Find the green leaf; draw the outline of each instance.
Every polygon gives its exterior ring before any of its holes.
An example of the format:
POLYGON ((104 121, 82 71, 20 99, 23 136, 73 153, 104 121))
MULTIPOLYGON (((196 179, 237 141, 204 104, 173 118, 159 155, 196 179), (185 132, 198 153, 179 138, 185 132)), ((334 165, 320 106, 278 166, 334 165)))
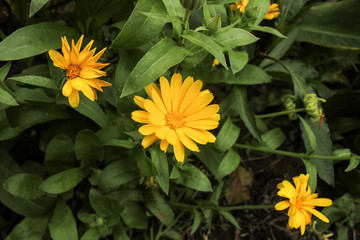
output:
POLYGON ((248 105, 246 88, 242 87, 235 87, 234 89, 233 87, 232 95, 234 96, 235 100, 235 106, 238 113, 240 117, 251 134, 261 143, 262 141, 260 131, 257 129, 254 115, 251 111, 249 105, 248 105))
POLYGON ((285 14, 282 17, 286 19, 286 22, 290 22, 302 9, 308 0, 284 0, 282 5, 281 14, 285 14))
POLYGON ((49 228, 50 234, 53 240, 76 240, 78 239, 78 235, 76 222, 71 210, 66 204, 64 200, 59 200, 54 210, 54 212, 49 224, 49 228))
POLYGON ((219 164, 220 164, 222 159, 224 158, 225 154, 221 152, 221 153, 215 150, 214 149, 211 145, 201 146, 202 145, 199 146, 200 152, 194 152, 194 153, 208 169, 213 175, 216 175, 218 170, 219 164))
POLYGON ((166 156, 166 154, 156 147, 151 147, 153 148, 150 148, 151 159, 158 173, 159 174, 155 176, 156 183, 157 182, 162 190, 167 194, 168 194, 169 188, 169 165, 166 156))
POLYGON ((285 36, 280 32, 276 29, 271 27, 266 26, 252 25, 253 26, 249 26, 249 30, 254 31, 260 31, 272 34, 278 37, 282 38, 286 38, 286 36, 285 36))
POLYGON ((156 13, 146 12, 138 12, 148 17, 163 21, 165 23, 169 22, 173 23, 182 24, 183 22, 181 18, 176 16, 171 16, 167 14, 156 13))
POLYGON ((217 179, 221 179, 226 176, 232 172, 239 166, 240 162, 241 159, 239 154, 234 150, 231 148, 226 154, 219 165, 218 170, 215 176, 217 179))
POLYGON ((190 30, 186 34, 182 35, 182 37, 194 44, 203 48, 211 54, 217 59, 218 59, 221 64, 228 70, 227 65, 223 52, 222 47, 210 37, 201 33, 190 30))
POLYGON ((114 200, 121 202, 133 201, 137 201, 141 202, 145 201, 144 196, 142 191, 138 190, 122 190, 118 191, 114 191, 109 193, 104 196, 109 199, 114 200))
POLYGON ((134 202, 128 202, 127 201, 126 206, 122 212, 120 213, 121 217, 126 225, 131 228, 140 229, 146 229, 148 224, 148 219, 146 216, 146 212, 142 204, 141 204, 134 202))
MULTIPOLYGON (((141 150, 137 151, 135 151, 135 153, 134 157, 136 161, 136 163, 141 172, 147 176, 154 176, 158 175, 158 172, 154 164, 150 158, 146 156, 145 152, 141 150)), ((163 167, 157 166, 161 168, 163 167)))
POLYGON ((214 72, 209 73, 207 77, 207 81, 211 83, 221 83, 241 85, 250 85, 261 84, 266 83, 271 81, 270 76, 263 70, 255 65, 247 64, 241 71, 235 74, 234 74, 230 71, 223 69, 217 70, 214 72))
POLYGON ((88 229, 85 233, 81 238, 80 240, 99 240, 101 236, 101 234, 98 228, 88 228, 88 229))
POLYGON ((200 191, 209 192, 207 191, 212 191, 211 183, 210 182, 206 175, 200 170, 194 166, 190 164, 184 164, 175 170, 177 176, 174 176, 173 171, 170 177, 174 183, 183 185, 183 186, 200 191), (175 177, 177 178, 172 178, 175 177))
POLYGON ((108 125, 107 118, 104 112, 97 102, 96 101, 92 101, 87 98, 81 94, 80 95, 80 102, 78 107, 74 108, 77 111, 83 115, 89 118, 99 125, 100 127, 104 128, 108 125))
POLYGON ((261 135, 261 138, 266 146, 272 149, 276 149, 281 146, 281 145, 285 140, 286 138, 284 134, 281 130, 280 128, 274 128, 261 135))
POLYGON ((165 73, 169 68, 181 62, 187 55, 191 55, 191 52, 182 47, 179 47, 176 43, 169 39, 165 38, 159 42, 149 50, 137 64, 126 81, 122 93, 121 97, 123 97, 133 93, 143 88, 165 73))
POLYGON ((44 162, 44 166, 47 171, 52 175, 66 170, 74 167, 75 163, 74 149, 73 144, 71 139, 68 135, 62 134, 58 134, 51 139, 46 148, 44 162))
POLYGON ((248 56, 247 52, 243 51, 237 51, 229 50, 228 53, 230 62, 231 70, 234 75, 243 69, 248 62, 248 56))
POLYGON ((40 189, 48 193, 57 194, 59 194, 67 191, 72 189, 86 177, 88 173, 84 170, 80 168, 72 168, 59 173, 48 178, 44 180, 40 186, 40 189))
POLYGON ((349 1, 331 2, 326 2, 318 4, 315 4, 309 8, 301 16, 301 21, 299 24, 300 31, 297 38, 298 41, 303 41, 327 47, 334 47, 346 49, 360 50, 360 15, 358 10, 360 7, 360 2, 356 0, 347 0, 349 1))
POLYGON ((32 174, 28 173, 21 173, 12 176, 5 181, 4 184, 4 189, 15 196, 26 199, 35 199, 40 197, 44 195, 44 192, 40 190, 38 188, 42 181, 43 181, 42 178, 37 175, 32 174))
POLYGON ((22 76, 12 77, 8 78, 8 79, 31 85, 36 86, 44 87, 46 88, 58 90, 60 89, 60 82, 58 82, 52 79, 44 77, 38 76, 34 76, 28 75, 26 76, 22 76))
POLYGON ((270 5, 270 1, 266 0, 250 0, 248 4, 245 9, 245 14, 250 14, 250 17, 253 13, 251 12, 255 11, 256 13, 256 19, 254 23, 257 25, 262 21, 263 21, 264 17, 267 13, 269 9, 270 5))
POLYGON ((49 0, 31 0, 30 6, 29 17, 30 18, 42 8, 49 0))
POLYGON ((11 68, 12 64, 12 62, 7 62, 5 65, 0 68, 0 82, 3 82, 5 79, 11 68))
POLYGON ((230 50, 236 47, 250 44, 256 42, 259 38, 256 37, 249 32, 245 30, 238 28, 229 28, 231 29, 220 30, 215 33, 212 37, 215 41, 222 45, 224 50, 230 50))
POLYGON ((224 211, 220 210, 219 213, 223 216, 237 228, 240 229, 240 228, 236 220, 230 212, 226 211, 224 211))
POLYGON ((30 88, 18 87, 20 88, 16 88, 14 94, 16 96, 16 100, 19 102, 25 102, 23 101, 30 102, 28 101, 36 102, 51 103, 55 102, 55 99, 47 94, 47 90, 43 88, 30 88))
POLYGON ((70 39, 77 35, 77 31, 74 29, 62 24, 50 23, 45 22, 41 23, 35 24, 18 29, 9 36, 0 42, 0 53, 1 51, 0 61, 9 61, 21 59, 37 55, 46 52, 51 49, 57 49, 61 47, 61 37, 66 36, 70 39))
POLYGON ((306 159, 301 159, 305 165, 306 171, 310 176, 308 183, 311 189, 311 190, 313 194, 316 190, 317 182, 317 169, 314 163, 306 159))
POLYGON ((194 218, 192 226, 191 233, 190 233, 191 235, 196 232, 199 227, 201 223, 202 218, 201 214, 198 210, 194 209, 193 208, 194 218))
POLYGON ((7 91, 1 88, 0 89, 0 103, 3 103, 10 106, 17 106, 18 104, 12 95, 7 91))
POLYGON ((94 132, 88 129, 86 129, 78 133, 75 139, 74 147, 76 158, 81 161, 82 168, 83 167, 87 167, 92 165, 97 161, 102 161, 104 156, 104 148, 100 140, 94 132))
POLYGON ((168 226, 173 223, 174 217, 174 213, 170 206, 166 203, 162 196, 157 192, 153 191, 152 190, 150 194, 147 198, 147 200, 145 203, 147 209, 163 224, 167 226, 168 226))
POLYGON ((352 156, 350 159, 349 165, 348 166, 345 170, 345 172, 348 172, 354 169, 358 166, 360 162, 359 158, 355 157, 357 156, 352 156))
POLYGON ((28 217, 24 218, 21 222, 14 227, 11 232, 5 239, 6 240, 24 240, 22 239, 31 240, 38 240, 43 239, 43 237, 47 228, 48 222, 49 220, 47 216, 43 216, 45 217, 37 218, 32 218, 28 217))
POLYGON ((89 192, 89 202, 91 206, 94 210, 97 216, 104 217, 106 217, 112 214, 113 213, 113 209, 111 209, 110 199, 104 197, 99 191, 92 187, 89 192))
POLYGON ((116 161, 106 166, 104 170, 101 172, 99 186, 103 188, 110 188, 117 187, 128 182, 137 177, 138 177, 138 170, 135 163, 132 159, 126 159, 124 160, 116 161))
POLYGON ((165 23, 163 20, 146 16, 139 12, 148 12, 153 13, 166 14, 166 10, 161 0, 157 0, 149 1, 145 0, 141 0, 137 2, 135 8, 117 37, 116 37, 112 43, 111 48, 134 48, 142 45, 146 43, 159 36, 160 33, 165 23))
POLYGON ((121 225, 123 224, 117 224, 113 229, 113 236, 114 240, 131 240, 129 236, 128 236, 126 232, 126 228, 121 225))
POLYGON ((225 122, 218 134, 216 138, 216 143, 215 141, 214 147, 218 150, 222 152, 224 152, 231 148, 238 138, 240 133, 240 128, 233 124, 230 118, 228 118, 225 122))

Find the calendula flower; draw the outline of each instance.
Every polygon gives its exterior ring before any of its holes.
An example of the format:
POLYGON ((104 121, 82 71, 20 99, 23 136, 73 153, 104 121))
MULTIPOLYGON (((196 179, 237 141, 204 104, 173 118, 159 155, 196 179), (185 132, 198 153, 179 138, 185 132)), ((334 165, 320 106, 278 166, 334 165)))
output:
MULTIPOLYGON (((269 20, 271 20, 277 17, 280 13, 280 12, 278 4, 274 3, 272 4, 271 4, 267 13, 264 17, 264 19, 269 20)), ((246 12, 245 11, 245 9, 249 2, 249 0, 245 0, 241 1, 236 1, 235 4, 231 4, 230 7, 233 11, 237 11, 238 10, 242 13, 246 12)))
POLYGON ((220 64, 219 60, 215 58, 212 64, 213 68, 214 67, 220 64))
POLYGON ((216 137, 207 130, 216 129, 221 116, 218 114, 219 108, 219 104, 209 104, 214 98, 213 94, 208 90, 201 91, 203 83, 200 79, 195 81, 193 77, 187 77, 182 83, 182 75, 176 72, 171 79, 171 83, 164 77, 160 77, 160 88, 154 83, 149 84, 145 89, 150 99, 145 99, 139 96, 135 96, 134 100, 137 105, 145 111, 139 110, 132 112, 132 120, 146 124, 139 128, 139 132, 146 137, 142 140, 142 145, 145 149, 160 139, 160 150, 166 152, 170 143, 174 148, 175 157, 178 162, 183 162, 185 154, 184 146, 193 151, 198 152, 199 149, 195 142, 202 144, 215 142, 216 137))
POLYGON ((242 13, 246 12, 245 11, 245 8, 249 2, 249 0, 243 0, 240 2, 241 1, 236 1, 235 4, 231 4, 230 7, 233 11, 237 11, 238 10, 242 13))
POLYGON ((267 13, 264 17, 264 19, 269 20, 271 20, 277 17, 280 13, 279 7, 277 3, 272 3, 274 4, 271 4, 267 13))
POLYGON ((301 228, 301 235, 303 235, 305 231, 305 226, 311 224, 311 218, 313 214, 320 219, 325 222, 329 222, 328 218, 321 213, 319 211, 315 210, 315 206, 326 207, 332 205, 332 200, 325 198, 319 198, 317 193, 312 194, 311 191, 310 186, 308 186, 309 174, 306 175, 302 174, 301 175, 293 178, 295 184, 295 188, 289 181, 284 180, 283 182, 279 183, 277 187, 279 190, 277 194, 282 197, 288 198, 290 200, 285 200, 280 202, 275 205, 275 209, 279 211, 289 208, 288 212, 289 220, 287 227, 290 229, 296 228, 295 229, 301 228))
POLYGON ((102 87, 111 86, 111 84, 105 81, 99 80, 100 77, 106 76, 106 72, 99 70, 110 64, 108 63, 98 63, 97 61, 107 48, 103 49, 95 55, 94 55, 96 48, 90 49, 94 41, 95 40, 90 41, 85 48, 81 52, 80 50, 84 35, 83 34, 75 45, 74 40, 73 39, 71 49, 65 36, 61 38, 62 44, 62 51, 63 55, 52 49, 48 53, 53 62, 53 65, 67 71, 66 75, 67 79, 62 89, 62 94, 67 97, 69 102, 72 107, 77 107, 79 104, 79 95, 78 91, 80 91, 93 102, 97 97, 96 89, 102 92, 102 87))

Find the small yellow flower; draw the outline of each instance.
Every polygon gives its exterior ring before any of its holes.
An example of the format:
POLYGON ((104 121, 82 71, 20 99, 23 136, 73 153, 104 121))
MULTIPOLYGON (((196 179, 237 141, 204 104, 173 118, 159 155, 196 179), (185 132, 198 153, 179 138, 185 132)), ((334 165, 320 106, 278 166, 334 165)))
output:
POLYGON ((301 175, 293 178, 295 184, 295 188, 289 181, 284 180, 283 182, 279 183, 277 187, 279 190, 277 194, 282 197, 288 198, 289 200, 282 201, 276 204, 275 207, 276 210, 280 211, 290 207, 288 211, 289 221, 287 227, 290 229, 296 228, 295 229, 301 228, 301 235, 303 235, 305 231, 305 226, 311 224, 311 218, 313 214, 320 219, 325 222, 329 222, 328 218, 321 213, 319 211, 315 210, 315 206, 326 207, 332 205, 332 200, 325 198, 318 198, 318 193, 311 194, 310 186, 308 186, 309 174, 306 175, 302 174, 301 175))
POLYGON ((249 2, 249 0, 243 0, 240 2, 241 1, 236 1, 235 4, 231 4, 230 6, 233 11, 237 11, 238 10, 242 13, 246 12, 245 11, 245 8, 249 2))
POLYGON ((213 94, 208 90, 201 91, 203 83, 200 79, 195 81, 193 77, 187 77, 182 83, 182 75, 176 72, 171 79, 171 83, 164 77, 160 77, 160 90, 155 83, 149 84, 145 89, 150 99, 145 99, 139 96, 135 96, 134 100, 137 105, 145 111, 139 110, 132 112, 132 119, 137 122, 146 124, 139 128, 139 132, 145 136, 142 142, 142 147, 147 148, 155 142, 160 139, 160 149, 166 153, 169 144, 173 145, 176 160, 179 162, 184 162, 185 153, 184 146, 193 151, 198 152, 199 148, 194 141, 200 144, 212 143, 216 140, 215 136, 206 130, 216 129, 221 116, 217 113, 219 110, 219 104, 214 104, 208 105, 214 98, 213 94))
POLYGON ((279 7, 277 3, 274 3, 270 5, 268 12, 264 17, 264 19, 269 20, 271 20, 279 16, 280 12, 279 7))
MULTIPOLYGON (((280 13, 280 12, 278 4, 274 3, 272 4, 271 4, 267 13, 264 17, 264 19, 269 20, 271 20, 277 17, 280 13)), ((246 12, 245 11, 245 9, 249 2, 249 0, 245 0, 241 1, 236 1, 235 4, 231 4, 230 7, 233 11, 237 11, 238 10, 242 13, 246 12)))
POLYGON ((215 58, 212 65, 214 67, 220 64, 219 60, 215 58))
POLYGON ((52 49, 48 53, 53 62, 53 65, 67 71, 66 75, 67 79, 62 89, 62 94, 67 97, 69 102, 72 107, 77 107, 79 104, 79 91, 84 92, 82 93, 93 102, 97 97, 96 89, 102 92, 102 87, 111 86, 108 82, 97 79, 98 77, 106 76, 106 72, 99 70, 110 64, 108 63, 98 63, 97 61, 107 48, 103 49, 95 55, 94 55, 96 48, 90 50, 94 40, 91 40, 84 49, 80 53, 80 50, 84 35, 82 35, 76 44, 72 41, 71 49, 65 36, 61 38, 62 42, 62 55, 58 52, 52 49))

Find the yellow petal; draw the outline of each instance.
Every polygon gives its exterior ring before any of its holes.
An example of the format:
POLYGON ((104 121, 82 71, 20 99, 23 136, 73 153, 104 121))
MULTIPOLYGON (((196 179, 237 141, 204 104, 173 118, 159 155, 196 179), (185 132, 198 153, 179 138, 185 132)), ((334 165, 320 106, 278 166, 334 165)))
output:
POLYGON ((152 91, 152 97, 155 104, 161 112, 165 115, 167 114, 167 109, 166 109, 163 101, 161 97, 156 91, 155 89, 150 90, 152 91))
POLYGON ((79 75, 81 78, 92 79, 98 78, 104 76, 106 76, 106 72, 92 68, 88 66, 85 66, 81 68, 80 75, 79 75))
POLYGON ((111 86, 112 84, 102 80, 96 79, 91 79, 94 81, 99 85, 97 86, 103 87, 107 86, 111 86))
POLYGON ((208 106, 196 112, 191 114, 184 118, 184 119, 186 122, 191 121, 199 120, 203 119, 207 119, 215 114, 219 111, 219 105, 217 104, 213 104, 208 106))
POLYGON ((160 126, 158 126, 151 124, 145 124, 147 125, 142 125, 144 126, 140 127, 138 131, 143 135, 149 135, 154 134, 159 127, 160 126))
POLYGON ((160 139, 165 140, 168 132, 170 131, 170 128, 167 126, 164 126, 160 127, 156 130, 155 135, 160 139))
POLYGON ((153 135, 149 135, 145 136, 141 143, 144 148, 146 148, 150 146, 156 141, 159 139, 154 135, 156 134, 151 134, 153 135))
POLYGON ((72 80, 67 80, 69 81, 66 81, 62 89, 62 92, 63 96, 67 97, 72 93, 73 89, 73 88, 70 82, 72 80))
POLYGON ((323 221, 327 223, 329 223, 329 219, 324 215, 320 212, 314 209, 307 206, 302 206, 302 210, 303 209, 311 213, 323 221))
POLYGON ((183 112, 188 106, 192 104, 192 102, 196 99, 199 94, 203 84, 201 80, 198 80, 194 82, 187 91, 181 103, 179 110, 179 112, 183 112))
POLYGON ((66 38, 66 36, 65 36, 61 38, 62 44, 62 50, 65 61, 70 64, 70 47, 68 42, 66 38))
POLYGON ((206 136, 208 140, 208 142, 213 143, 216 141, 216 137, 211 133, 205 130, 200 130, 205 136, 206 134, 206 136))
POLYGON ((168 81, 165 77, 161 76, 159 81, 160 83, 161 93, 162 99, 167 111, 169 112, 172 111, 171 93, 170 85, 168 81))
POLYGON ((103 92, 102 88, 97 84, 97 82, 92 79, 83 79, 89 86, 98 90, 102 92, 103 92))
POLYGON ((93 91, 89 85, 82 79, 78 77, 76 78, 71 80, 71 84, 76 90, 81 91, 85 94, 84 95, 92 101, 94 101, 95 97, 93 91))
POLYGON ((197 129, 210 130, 214 129, 218 127, 219 123, 218 121, 208 120, 196 120, 198 121, 185 122, 185 126, 195 128, 197 129))
POLYGON ((152 94, 152 90, 154 89, 160 97, 161 93, 160 90, 156 85, 156 84, 152 82, 153 83, 151 83, 145 87, 145 90, 150 98, 153 99, 152 94))
POLYGON ((72 93, 68 96, 68 100, 71 106, 75 108, 76 107, 79 105, 79 95, 77 90, 75 89, 73 89, 72 93))
POLYGON ((145 109, 144 104, 144 103, 146 99, 139 96, 134 96, 133 101, 134 99, 134 101, 140 108, 145 109))
POLYGON ((138 110, 133 112, 132 112, 131 116, 134 121, 141 123, 150 123, 149 118, 149 113, 145 111, 138 110))
MULTIPOLYGON (((144 102, 144 106, 146 110, 147 111, 151 114, 158 117, 159 118, 165 119, 165 115, 154 102, 148 99, 147 98, 144 102)), ((165 125, 163 124, 158 124, 161 125, 165 125)))
POLYGON ((178 137, 176 133, 173 129, 170 129, 167 134, 166 136, 166 140, 171 144, 175 146, 176 144, 180 144, 178 143, 180 142, 178 137))
POLYGON ((175 129, 177 136, 178 134, 179 139, 182 143, 186 147, 192 151, 198 152, 200 151, 198 147, 189 137, 185 135, 181 128, 176 128, 178 129, 175 129))
POLYGON ((171 94, 172 110, 173 108, 176 112, 177 111, 180 104, 179 103, 179 99, 180 91, 182 84, 182 78, 181 74, 177 73, 174 73, 171 79, 171 94))
POLYGON ((184 133, 185 134, 191 139, 200 144, 206 144, 208 141, 208 139, 206 135, 200 130, 187 127, 183 127, 181 128, 184 133))
POLYGON ((164 126, 166 124, 165 119, 165 117, 160 115, 149 114, 149 120, 152 124, 160 126, 164 126))
POLYGON ((160 148, 165 154, 168 148, 169 144, 166 139, 162 140, 161 140, 160 144, 160 148))
POLYGON ((205 90, 203 91, 202 91, 190 106, 183 112, 184 116, 190 115, 191 114, 195 112, 200 110, 206 106, 212 101, 214 97, 212 93, 209 92, 209 90, 205 90))
POLYGON ((175 157, 178 162, 182 162, 184 161, 185 153, 184 146, 180 141, 178 144, 174 145, 174 149, 175 157))
POLYGON ((279 211, 283 210, 289 207, 291 206, 289 205, 291 205, 289 201, 285 200, 286 201, 282 201, 278 203, 275 205, 275 209, 279 211))
POLYGON ((316 199, 310 200, 306 201, 306 200, 302 202, 303 205, 310 206, 315 206, 326 207, 332 205, 332 201, 331 199, 323 198, 318 198, 316 199))
POLYGON ((48 51, 49 55, 53 62, 53 65, 62 69, 68 69, 66 68, 70 65, 69 64, 62 55, 58 52, 52 49, 48 51))
POLYGON ((189 76, 190 77, 187 77, 181 86, 179 95, 178 104, 179 102, 178 109, 173 109, 177 112, 180 107, 181 103, 182 103, 185 96, 188 90, 193 83, 194 81, 193 77, 189 76))
POLYGON ((94 56, 89 59, 88 60, 86 63, 87 65, 91 65, 96 63, 103 53, 104 53, 107 48, 105 48, 100 51, 94 56))

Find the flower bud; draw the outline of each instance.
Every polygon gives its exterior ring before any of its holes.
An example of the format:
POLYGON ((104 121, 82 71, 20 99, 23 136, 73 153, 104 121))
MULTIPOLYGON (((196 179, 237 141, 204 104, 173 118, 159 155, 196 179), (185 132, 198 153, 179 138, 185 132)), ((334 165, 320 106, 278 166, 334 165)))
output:
POLYGON ((204 4, 204 0, 180 0, 182 6, 186 9, 192 11, 200 9, 203 5, 204 4))
MULTIPOLYGON (((293 95, 288 94, 281 96, 281 100, 283 103, 284 107, 286 111, 294 111, 296 109, 295 98, 293 95)), ((296 120, 297 118, 297 114, 295 113, 290 113, 289 115, 288 113, 289 120, 296 120)))
POLYGON ((210 33, 210 34, 214 33, 221 28, 221 16, 219 15, 217 15, 213 17, 208 21, 207 28, 209 29, 210 33))
POLYGON ((322 115, 322 112, 318 105, 318 100, 324 102, 327 100, 320 98, 319 98, 315 95, 317 94, 306 94, 303 100, 305 107, 306 112, 308 115, 311 122, 316 122, 320 120, 322 115))

